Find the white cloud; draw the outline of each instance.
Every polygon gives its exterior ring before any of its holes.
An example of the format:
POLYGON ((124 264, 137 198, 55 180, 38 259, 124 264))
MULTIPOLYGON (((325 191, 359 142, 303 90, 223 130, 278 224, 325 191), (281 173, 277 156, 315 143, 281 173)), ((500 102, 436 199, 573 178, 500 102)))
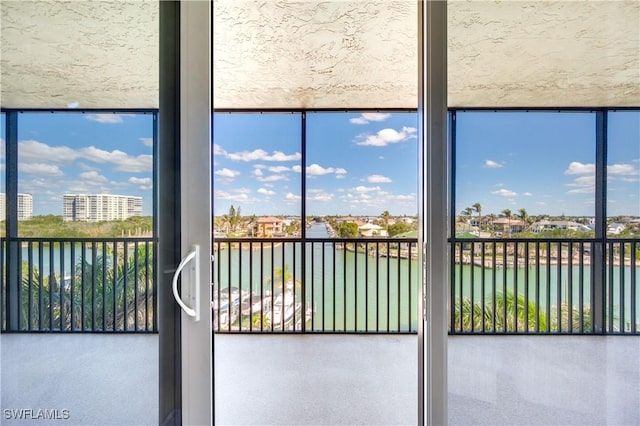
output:
POLYGON ((138 138, 141 143, 148 147, 152 147, 153 145, 153 138, 145 137, 142 137, 138 138))
MULTIPOLYGON (((632 164, 612 164, 607 167, 607 173, 613 175, 636 175, 640 174, 640 171, 632 164)), ((564 173, 569 175, 580 174, 595 174, 595 164, 589 163, 585 164, 578 162, 570 162, 568 169, 564 173)))
POLYGON ((123 121, 122 117, 127 116, 131 116, 131 114, 102 113, 96 114, 86 114, 85 117, 87 120, 94 121, 99 123, 108 124, 113 124, 122 123, 123 121))
POLYGON ((364 193, 376 191, 380 191, 381 188, 379 186, 371 187, 361 186, 357 186, 359 187, 355 187, 353 190, 358 193, 364 193))
POLYGON ((343 179, 347 173, 347 172, 345 169, 341 168, 337 168, 335 171, 336 179, 343 179))
POLYGON ((317 191, 319 192, 311 193, 307 194, 307 201, 325 202, 332 201, 333 199, 333 194, 324 192, 322 191, 317 191))
POLYGON ((214 143, 213 146, 213 154, 216 155, 226 155, 226 151, 218 144, 214 143))
POLYGON ((47 163, 54 162, 60 163, 65 162, 71 162, 79 157, 79 153, 72 149, 65 146, 53 147, 35 140, 27 140, 18 142, 18 147, 20 160, 33 161, 46 161, 47 163))
POLYGON ((78 168, 84 171, 90 171, 95 170, 97 171, 98 169, 94 167, 92 167, 82 162, 78 162, 77 165, 78 168))
POLYGON ((115 170, 126 172, 150 172, 152 169, 152 155, 146 155, 132 156, 119 150, 107 151, 97 148, 93 146, 81 148, 77 150, 64 146, 52 146, 33 140, 26 140, 18 142, 18 147, 20 154, 20 159, 27 162, 68 163, 78 159, 82 159, 98 163, 110 163, 115 165, 115 170))
POLYGON ((89 184, 102 184, 108 182, 108 179, 102 175, 101 175, 96 171, 86 171, 88 172, 83 172, 79 174, 79 177, 84 181, 89 184))
POLYGON ((511 197, 519 195, 516 192, 503 188, 500 189, 496 191, 494 191, 491 192, 492 194, 507 197, 511 197))
POLYGON ((245 151, 234 153, 226 153, 225 155, 230 159, 236 161, 242 161, 246 162, 253 161, 270 161, 279 162, 301 160, 301 154, 297 152, 293 154, 286 154, 280 151, 275 151, 271 154, 261 149, 257 149, 253 151, 245 151))
POLYGON ((40 175, 52 177, 59 177, 64 175, 64 174, 57 165, 46 164, 42 163, 19 163, 19 171, 24 173, 36 175, 40 175))
POLYGON ((236 193, 238 192, 232 193, 227 192, 223 191, 217 190, 213 192, 216 199, 223 200, 228 200, 236 202, 246 201, 250 200, 248 194, 244 193, 236 193))
POLYGON ((81 157, 98 163, 111 163, 115 165, 115 170, 126 172, 150 172, 152 169, 152 155, 140 155, 135 157, 119 150, 107 151, 91 146, 89 147, 82 148, 78 151, 81 157))
POLYGON ((281 173, 286 171, 290 171, 290 168, 285 166, 271 166, 273 167, 268 167, 267 170, 273 173, 281 173))
POLYGON ((567 170, 563 173, 569 175, 582 174, 595 174, 595 164, 589 163, 585 164, 578 162, 571 162, 567 170))
POLYGON ((286 194, 285 199, 289 201, 296 201, 296 202, 301 200, 301 197, 290 192, 286 194))
POLYGON ((253 172, 253 175, 258 176, 263 176, 263 172, 261 168, 256 167, 253 172))
POLYGON ((141 178, 133 177, 133 176, 129 178, 129 182, 134 184, 135 185, 151 185, 151 178, 141 178))
POLYGON ((533 196, 533 194, 529 192, 525 192, 520 195, 524 196, 533 196))
POLYGON ((241 174, 239 171, 233 170, 226 168, 222 168, 214 173, 214 174, 222 177, 229 178, 233 179, 241 174))
POLYGON ((257 191, 257 193, 268 196, 275 195, 275 192, 267 189, 265 188, 259 188, 257 191))
POLYGON ((270 175, 272 176, 264 177, 260 177, 262 176, 257 177, 257 180, 261 182, 272 182, 284 180, 287 180, 287 177, 284 175, 270 175))
POLYGON ((594 192, 594 188, 586 187, 581 187, 583 188, 578 188, 567 191, 567 193, 574 194, 591 194, 594 192))
POLYGON ((484 166, 486 168, 500 168, 504 167, 503 164, 498 163, 492 160, 486 160, 484 166))
POLYGON ((575 178, 573 183, 566 184, 566 186, 576 188, 568 191, 568 193, 582 193, 587 194, 594 193, 595 189, 595 174, 588 175, 582 176, 575 178))
POLYGON ((366 180, 369 183, 389 183, 393 181, 388 177, 381 175, 375 174, 367 177, 366 180))
POLYGON ((334 173, 335 169, 331 167, 325 168, 319 165, 314 163, 306 168, 306 174, 312 176, 319 176, 334 173))
POLYGON ((384 121, 392 115, 388 113, 364 113, 359 117, 349 119, 351 123, 356 124, 367 124, 372 121, 376 122, 380 122, 384 121))
POLYGON ((355 140, 357 145, 366 146, 377 146, 382 147, 390 144, 397 143, 413 138, 416 138, 416 129, 412 127, 403 127, 399 132, 390 128, 386 128, 379 131, 374 135, 366 134, 358 135, 355 140))
POLYGON ((128 182, 132 184, 137 185, 141 188, 139 189, 147 190, 152 189, 152 179, 148 177, 143 178, 133 177, 129 177, 128 182))
POLYGON ((292 170, 293 171, 297 173, 301 173, 302 167, 300 165, 296 165, 291 168, 292 170))
POLYGON ((396 195, 395 198, 398 201, 411 201, 415 200, 415 195, 413 194, 409 194, 411 195, 396 195))
POLYGON ((634 166, 630 164, 615 164, 607 166, 607 175, 636 175, 640 174, 638 170, 634 166))
MULTIPOLYGON (((77 181, 72 183, 71 183, 69 187, 67 192, 72 193, 82 193, 91 192, 95 191, 95 187, 92 186, 87 184, 87 182, 83 181, 77 181)), ((102 191, 102 193, 109 193, 108 191, 104 191, 104 187, 102 191)))

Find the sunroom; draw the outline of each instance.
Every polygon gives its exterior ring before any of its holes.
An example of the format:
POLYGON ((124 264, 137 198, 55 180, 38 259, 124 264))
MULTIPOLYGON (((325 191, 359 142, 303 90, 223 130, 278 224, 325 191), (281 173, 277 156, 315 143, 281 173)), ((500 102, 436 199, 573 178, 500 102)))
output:
POLYGON ((635 1, 606 2, 216 1, 4 1, 0 4, 2 192, 0 387, 3 424, 26 424, 35 419, 80 424, 640 424, 640 60, 640 4, 635 1), (571 222, 574 229, 545 229, 540 223, 571 222))

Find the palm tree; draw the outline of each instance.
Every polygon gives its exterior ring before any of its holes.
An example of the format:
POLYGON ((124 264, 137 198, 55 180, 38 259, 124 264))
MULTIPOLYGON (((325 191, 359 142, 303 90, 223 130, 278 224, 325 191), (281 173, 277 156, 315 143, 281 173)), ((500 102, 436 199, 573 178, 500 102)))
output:
POLYGON ((83 329, 104 331, 111 330, 117 331, 132 330, 136 327, 140 330, 153 329, 153 292, 152 245, 148 251, 143 244, 137 251, 125 257, 120 250, 115 259, 109 246, 106 253, 97 253, 93 264, 88 260, 92 257, 89 252, 84 263, 80 262, 73 267, 69 276, 62 278, 57 274, 42 274, 36 269, 29 272, 26 262, 23 263, 22 282, 22 323, 27 327, 40 328, 39 317, 42 329, 75 330, 83 329), (31 318, 27 317, 31 310, 31 318))
POLYGON ((519 214, 518 215, 522 221, 526 224, 528 223, 529 216, 525 208, 521 208, 518 210, 519 214))
POLYGON ((508 219, 508 234, 511 234, 510 219, 511 221, 512 213, 510 209, 505 209, 501 212, 502 214, 502 215, 508 219))
POLYGON ((470 207, 466 207, 461 213, 463 217, 463 221, 468 221, 471 216, 473 212, 473 209, 470 207))
POLYGON ((232 205, 231 205, 229 209, 228 217, 228 221, 230 225, 231 229, 231 231, 236 231, 241 220, 241 210, 239 205, 237 209, 232 205))
POLYGON ((477 202, 473 204, 472 207, 476 212, 479 219, 481 216, 482 208, 480 203, 478 202, 477 202))
POLYGON ((534 300, 529 300, 526 306, 524 294, 519 294, 516 298, 512 290, 507 290, 506 297, 501 293, 497 293, 495 299, 496 303, 494 307, 491 303, 485 303, 484 308, 484 318, 482 302, 478 302, 472 303, 470 299, 464 298, 461 303, 457 303, 455 307, 455 323, 453 327, 459 327, 460 321, 460 315, 462 315, 462 331, 470 331, 471 329, 479 331, 483 329, 483 323, 486 330, 491 330, 495 327, 496 331, 502 332, 515 331, 524 331, 526 323, 529 331, 534 331, 537 323, 539 331, 547 331, 547 324, 544 310, 540 310, 536 316, 536 306, 534 300), (473 324, 471 320, 473 310, 473 324))
POLYGON ((385 224, 385 229, 387 233, 387 237, 388 236, 389 222, 389 220, 391 216, 388 210, 385 210, 381 215, 382 218, 385 224))

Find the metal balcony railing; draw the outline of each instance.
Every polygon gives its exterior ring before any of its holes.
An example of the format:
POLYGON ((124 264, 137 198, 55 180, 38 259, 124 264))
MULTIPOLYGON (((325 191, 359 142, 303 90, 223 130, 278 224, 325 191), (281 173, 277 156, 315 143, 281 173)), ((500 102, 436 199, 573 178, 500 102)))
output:
POLYGON ((215 259, 213 266, 213 331, 221 333, 281 332, 360 333, 414 333, 417 329, 418 262, 417 239, 342 239, 308 238, 303 242, 299 239, 283 238, 274 239, 227 238, 215 240, 213 244, 215 259))
MULTIPOLYGON (((413 333, 417 331, 419 277, 417 239, 370 238, 360 239, 309 238, 304 240, 292 238, 264 239, 228 238, 214 240, 212 297, 213 331, 221 333, 413 333)), ((640 334, 640 239, 544 239, 450 239, 450 334, 640 334)), ((157 332, 153 238, 2 238, 0 246, 0 317, 3 332, 157 332), (10 318, 7 309, 11 304, 14 317, 10 318)))
POLYGON ((3 238, 0 245, 1 318, 3 331, 55 332, 157 332, 156 309, 156 289, 153 278, 154 255, 153 238, 3 238), (7 307, 13 304, 14 319, 10 319, 7 307), (7 263, 9 256, 17 256, 17 262, 7 263))
POLYGON ((592 334, 638 334, 640 330, 640 296, 638 278, 640 274, 640 239, 611 239, 603 241, 592 239, 519 239, 510 238, 484 239, 451 239, 450 244, 451 253, 450 330, 452 334, 499 333, 592 334))

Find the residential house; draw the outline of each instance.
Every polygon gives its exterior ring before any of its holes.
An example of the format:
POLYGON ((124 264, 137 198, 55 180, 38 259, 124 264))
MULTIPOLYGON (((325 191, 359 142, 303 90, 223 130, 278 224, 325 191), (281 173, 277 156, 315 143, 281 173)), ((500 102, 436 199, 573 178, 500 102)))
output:
POLYGON ((490 222, 491 226, 495 232, 499 232, 505 234, 510 234, 524 231, 526 226, 525 222, 519 219, 511 218, 501 217, 497 218, 490 222))
POLYGON ((535 233, 539 233, 544 231, 561 230, 570 230, 574 231, 587 232, 593 230, 588 226, 574 221, 562 220, 556 221, 542 220, 531 225, 531 231, 535 233))
POLYGON ((255 236, 259 238, 264 238, 279 237, 284 235, 284 220, 274 217, 266 216, 268 217, 261 217, 256 220, 255 229, 255 236))
POLYGON ((380 226, 371 223, 367 223, 362 225, 358 228, 360 236, 365 237, 387 237, 387 230, 380 226))

